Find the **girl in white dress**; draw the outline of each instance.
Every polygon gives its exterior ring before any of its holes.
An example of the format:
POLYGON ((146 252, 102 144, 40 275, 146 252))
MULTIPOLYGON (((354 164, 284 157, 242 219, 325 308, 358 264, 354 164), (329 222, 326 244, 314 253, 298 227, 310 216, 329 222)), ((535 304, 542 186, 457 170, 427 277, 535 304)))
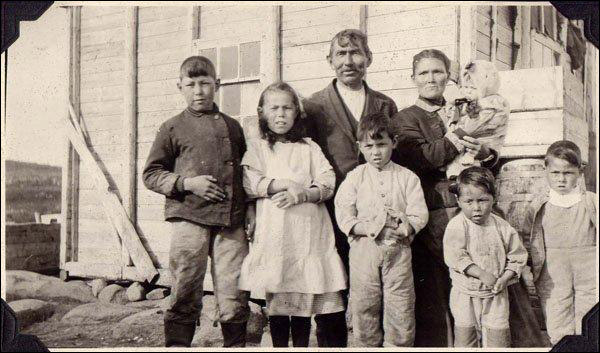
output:
POLYGON ((259 126, 262 138, 249 140, 247 150, 241 163, 244 169, 244 187, 249 197, 257 199, 256 212, 256 227, 249 254, 243 262, 240 280, 240 289, 250 291, 252 297, 266 299, 271 334, 274 347, 288 347, 290 328, 294 347, 307 347, 310 333, 310 319, 312 314, 327 314, 343 311, 344 307, 340 291, 346 289, 346 276, 341 259, 336 251, 332 224, 323 201, 332 197, 335 184, 334 171, 317 144, 305 136, 302 110, 298 95, 287 83, 279 82, 270 85, 262 92, 258 106, 259 126))

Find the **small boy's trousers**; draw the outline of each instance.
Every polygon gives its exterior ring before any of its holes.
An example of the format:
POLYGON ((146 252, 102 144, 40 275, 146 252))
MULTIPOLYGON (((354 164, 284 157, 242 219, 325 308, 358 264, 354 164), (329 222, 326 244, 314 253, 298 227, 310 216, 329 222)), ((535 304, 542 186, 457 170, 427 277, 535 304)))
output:
MULTIPOLYGON (((243 227, 232 228, 210 227, 183 220, 171 221, 172 232, 171 245, 169 255, 169 266, 173 279, 169 304, 164 317, 166 330, 171 323, 188 327, 195 324, 201 314, 203 293, 203 284, 207 267, 208 256, 211 256, 211 273, 218 312, 218 318, 223 330, 224 336, 231 331, 241 331, 243 326, 243 334, 245 338, 245 323, 249 318, 248 292, 238 290, 238 281, 243 260, 248 253, 248 245, 243 227), (239 325, 239 330, 235 329, 239 325)), ((234 335, 241 335, 241 332, 235 332, 234 335)))
POLYGON ((480 347, 480 340, 483 347, 510 347, 509 312, 508 290, 506 289, 492 297, 483 298, 471 296, 462 292, 453 286, 450 293, 450 307, 454 320, 454 343, 455 347, 480 347))
POLYGON ((411 248, 402 244, 389 245, 377 244, 372 238, 362 237, 353 240, 350 244, 350 302, 349 306, 352 313, 354 340, 358 347, 405 346, 411 347, 414 343, 415 327, 414 307, 415 301, 411 248))
POLYGON ((583 317, 594 305, 598 300, 596 293, 596 275, 597 271, 596 254, 596 247, 591 246, 587 247, 546 249, 546 260, 536 284, 536 288, 539 296, 546 321, 547 332, 553 345, 557 344, 564 335, 581 334, 581 322, 583 317))

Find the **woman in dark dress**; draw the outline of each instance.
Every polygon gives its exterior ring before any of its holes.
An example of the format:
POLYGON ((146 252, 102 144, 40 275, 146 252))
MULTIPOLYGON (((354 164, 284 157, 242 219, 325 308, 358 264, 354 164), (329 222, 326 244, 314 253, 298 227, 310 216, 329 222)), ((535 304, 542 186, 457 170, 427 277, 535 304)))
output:
MULTIPOLYGON (((428 226, 415 238, 413 245, 413 266, 416 300, 415 308, 416 326, 415 346, 453 347, 453 324, 448 305, 450 288, 449 270, 443 261, 442 242, 444 231, 449 220, 458 213, 456 197, 447 190, 452 181, 446 178, 445 167, 463 150, 471 150, 484 167, 490 168, 498 161, 498 153, 482 144, 476 139, 466 136, 461 139, 446 128, 449 106, 443 96, 449 77, 450 61, 443 52, 433 49, 427 49, 414 56, 412 78, 418 90, 419 96, 415 104, 398 112, 393 119, 399 131, 398 147, 393 156, 394 161, 410 169, 420 177, 426 200, 430 213, 428 226)), ((534 337, 533 342, 523 342, 522 346, 543 346, 543 343, 534 338, 540 337, 539 327, 532 314, 531 308, 527 302, 524 310, 530 309, 524 316, 517 317, 515 322, 511 311, 511 322, 531 333, 534 337)), ((519 302, 527 299, 527 294, 521 291, 519 302)))

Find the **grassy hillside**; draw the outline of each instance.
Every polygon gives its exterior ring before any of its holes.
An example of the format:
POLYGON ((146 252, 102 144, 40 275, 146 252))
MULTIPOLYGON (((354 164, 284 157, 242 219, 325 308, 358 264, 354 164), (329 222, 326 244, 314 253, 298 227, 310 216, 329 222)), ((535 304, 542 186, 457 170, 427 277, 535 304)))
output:
POLYGON ((34 212, 39 212, 40 214, 55 213, 60 213, 61 207, 61 167, 43 165, 31 163, 7 160, 5 165, 6 207, 6 221, 19 223, 35 221, 34 212))

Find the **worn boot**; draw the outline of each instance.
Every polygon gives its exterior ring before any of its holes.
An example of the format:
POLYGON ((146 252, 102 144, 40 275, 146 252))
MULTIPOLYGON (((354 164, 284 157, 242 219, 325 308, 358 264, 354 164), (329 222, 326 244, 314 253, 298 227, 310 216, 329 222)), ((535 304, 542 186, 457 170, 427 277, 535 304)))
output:
POLYGON ((454 347, 479 347, 479 341, 476 328, 474 327, 466 327, 454 326, 454 347))
POLYGON ((223 336, 223 347, 246 347, 246 336, 247 322, 242 323, 221 323, 221 327, 223 336))
POLYGON ((510 347, 511 341, 510 329, 491 329, 487 328, 483 330, 485 330, 486 334, 485 336, 484 347, 510 347))
POLYGON ((185 324, 169 321, 164 321, 165 347, 190 347, 195 331, 196 325, 193 323, 189 324, 185 324))

